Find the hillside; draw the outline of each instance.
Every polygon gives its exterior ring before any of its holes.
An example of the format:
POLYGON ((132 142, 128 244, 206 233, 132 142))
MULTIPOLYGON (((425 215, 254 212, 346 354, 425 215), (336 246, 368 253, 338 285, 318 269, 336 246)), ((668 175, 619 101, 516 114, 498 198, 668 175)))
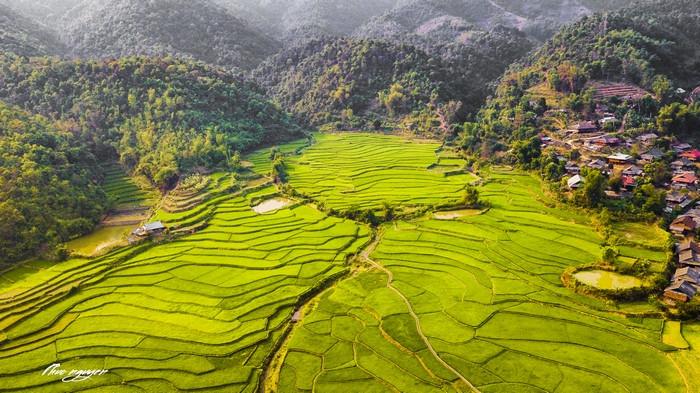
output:
POLYGON ((271 32, 287 44, 300 42, 315 38, 321 35, 349 35, 357 28, 373 17, 389 10, 396 4, 398 0, 378 0, 374 1, 360 0, 253 0, 213 0, 217 3, 231 10, 237 15, 243 15, 260 29, 271 32))
POLYGON ((278 50, 279 44, 221 7, 205 0, 150 0, 146 1, 122 0, 105 2, 101 0, 90 0, 83 3, 66 14, 63 19, 63 36, 73 56, 85 58, 115 58, 132 55, 162 56, 171 55, 199 60, 215 65, 248 69, 252 68, 265 58, 278 50))
POLYGON ((64 49, 63 45, 56 39, 54 34, 43 27, 0 3, 0 52, 13 52, 17 54, 26 56, 49 55, 60 54, 64 49))
POLYGON ((555 33, 559 27, 599 10, 612 9, 624 3, 620 1, 612 0, 595 1, 575 0, 565 2, 546 0, 529 1, 519 0, 501 0, 497 1, 485 0, 404 0, 391 10, 370 20, 356 31, 355 35, 367 38, 381 38, 396 41, 423 41, 435 43, 456 42, 468 42, 472 35, 491 30, 497 26, 514 28, 526 32, 532 39, 545 40, 555 33))
POLYGON ((38 252, 52 252, 52 247, 77 235, 84 234, 92 229, 107 205, 106 196, 98 185, 97 159, 76 136, 63 126, 52 124, 46 119, 9 107, 0 101, 0 266, 38 252))
POLYGON ((429 58, 427 54, 411 46, 399 46, 378 41, 358 40, 340 38, 334 39, 314 40, 304 45, 285 50, 262 65, 255 71, 256 78, 277 101, 307 122, 317 125, 336 120, 342 116, 341 112, 350 109, 354 115, 371 117, 389 114, 397 115, 406 114, 425 106, 430 101, 432 93, 442 97, 449 95, 443 82, 447 79, 439 60, 429 58), (386 95, 383 103, 380 95, 386 95))
POLYGON ((33 0, 0 0, 0 4, 3 4, 33 19, 55 27, 55 25, 65 13, 82 2, 84 0, 43 0, 39 1, 33 0))
POLYGON ((534 135, 537 127, 535 112, 544 109, 532 103, 543 98, 547 105, 566 109, 587 107, 591 98, 600 97, 596 89, 619 81, 626 91, 650 92, 658 102, 647 109, 639 108, 628 127, 640 127, 646 122, 654 123, 660 107, 671 102, 678 87, 690 92, 700 83, 700 12, 694 0, 673 0, 669 1, 648 1, 610 14, 596 14, 564 28, 542 47, 522 62, 513 66, 502 78, 495 97, 488 102, 481 114, 480 139, 522 139, 534 135))
POLYGON ((483 34, 468 45, 432 47, 432 55, 411 45, 397 45, 381 41, 344 38, 315 40, 303 45, 290 48, 271 58, 255 70, 254 76, 281 105, 311 124, 317 125, 347 117, 349 108, 353 116, 360 116, 366 119, 396 118, 425 109, 428 104, 438 104, 454 101, 461 102, 458 117, 463 117, 478 108, 488 93, 488 83, 496 79, 511 61, 523 55, 530 45, 524 38, 508 30, 499 30, 483 34))
POLYGON ((165 185, 176 179, 179 173, 195 166, 213 167, 227 167, 234 151, 243 151, 255 146, 289 139, 301 135, 301 130, 288 116, 266 100, 256 86, 242 77, 203 64, 169 58, 162 59, 135 57, 106 61, 64 61, 40 58, 30 60, 0 55, 0 65, 13 63, 13 67, 1 66, 0 99, 55 120, 64 122, 71 131, 86 140, 92 151, 103 159, 119 158, 128 169, 146 176, 159 185, 165 185))

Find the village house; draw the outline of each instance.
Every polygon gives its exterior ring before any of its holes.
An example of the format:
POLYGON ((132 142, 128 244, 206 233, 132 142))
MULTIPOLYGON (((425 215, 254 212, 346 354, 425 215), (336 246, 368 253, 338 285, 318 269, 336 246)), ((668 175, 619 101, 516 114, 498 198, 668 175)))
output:
POLYGON ((694 233, 697 227, 695 220, 691 216, 683 215, 678 217, 673 221, 669 227, 669 229, 675 236, 683 238, 694 233))
POLYGON ((684 151, 692 149, 692 147, 690 144, 686 143, 680 143, 672 145, 673 150, 677 152, 678 153, 684 152, 684 151))
POLYGON ((621 179, 622 183, 622 187, 629 191, 633 189, 637 186, 637 182, 635 178, 631 176, 622 176, 621 179))
POLYGON ((162 234, 166 229, 166 228, 161 221, 157 221, 150 223, 146 224, 136 229, 131 234, 138 237, 145 237, 162 234))
POLYGON ((695 242, 691 240, 685 240, 679 244, 677 248, 678 256, 678 265, 681 267, 700 267, 700 246, 695 242))
POLYGON ((663 153, 660 149, 656 148, 652 148, 651 150, 640 155, 640 161, 643 163, 650 163, 660 159, 663 157, 663 153))
POLYGON ((576 175, 580 173, 580 169, 577 163, 573 161, 568 161, 565 166, 565 169, 567 173, 572 175, 576 175))
POLYGON ((616 117, 615 116, 607 115, 600 120, 600 122, 601 124, 606 125, 610 123, 615 123, 618 121, 616 117))
POLYGON ((622 174, 625 176, 635 177, 640 176, 644 173, 642 169, 634 165, 633 165, 623 169, 622 174))
POLYGON ((579 175, 574 175, 574 176, 569 179, 568 178, 567 184, 568 188, 572 190, 580 188, 584 183, 584 178, 579 175))
POLYGON ((640 135, 637 139, 638 141, 647 146, 650 146, 654 144, 658 138, 657 134, 651 133, 645 133, 647 134, 640 135))
POLYGON ((622 141, 618 138, 617 137, 605 136, 601 136, 601 137, 591 140, 591 142, 597 145, 602 146, 610 146, 610 147, 619 145, 622 141))
POLYGON ((677 209, 683 210, 692 204, 692 200, 687 197, 679 192, 672 192, 667 194, 665 199, 667 204, 666 211, 668 213, 670 213, 677 209))
POLYGON ((685 281, 693 285, 696 289, 700 288, 700 269, 693 267, 684 267, 676 269, 676 270, 672 278, 672 282, 681 281, 685 281))
POLYGON ((587 167, 601 171, 607 171, 608 167, 608 165, 606 162, 599 159, 595 159, 586 164, 587 167))
POLYGON ((592 122, 588 121, 583 121, 585 122, 581 122, 574 126, 574 130, 578 132, 579 133, 593 133, 598 131, 598 128, 596 124, 592 122))
POLYGON ((700 160, 700 150, 696 149, 692 149, 694 150, 685 151, 681 153, 680 152, 680 157, 685 158, 686 158, 691 161, 695 162, 700 160))
POLYGON ((686 170, 691 170, 694 168, 694 164, 689 160, 686 158, 681 158, 681 159, 671 162, 670 166, 675 171, 673 172, 678 172, 686 170))
POLYGON ((685 172, 675 175, 672 179, 672 187, 676 189, 682 189, 682 188, 694 190, 697 186, 698 180, 697 176, 691 172, 685 172))
POLYGON ((630 163, 633 157, 629 155, 621 153, 615 153, 615 154, 608 156, 607 159, 609 163, 614 164, 622 165, 630 163))
POLYGON ((664 297, 669 300, 674 301, 686 302, 690 300, 696 294, 697 290, 691 283, 684 281, 676 281, 664 290, 664 297))

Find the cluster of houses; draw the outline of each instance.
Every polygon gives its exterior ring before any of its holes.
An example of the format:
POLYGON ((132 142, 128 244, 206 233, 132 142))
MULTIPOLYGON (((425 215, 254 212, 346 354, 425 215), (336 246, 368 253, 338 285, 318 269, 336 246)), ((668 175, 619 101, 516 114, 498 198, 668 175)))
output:
MULTIPOLYGON (((539 136, 544 146, 561 146, 571 149, 579 147, 582 152, 580 160, 572 161, 560 156, 561 160, 566 161, 565 168, 568 176, 567 185, 569 189, 574 190, 583 186, 585 179, 581 174, 582 167, 594 168, 606 175, 619 175, 621 180, 621 190, 606 190, 607 196, 612 199, 622 199, 631 195, 632 191, 638 186, 640 178, 644 175, 644 166, 665 159, 665 152, 654 146, 659 137, 656 133, 648 133, 632 138, 624 138, 601 133, 597 122, 579 122, 573 129, 578 138, 568 142, 561 142, 544 135, 539 136), (627 153, 634 145, 642 152, 633 156, 627 153)), ((692 195, 698 190, 699 181, 696 171, 700 162, 700 151, 685 142, 672 145, 676 159, 669 164, 672 175, 671 181, 665 185, 667 190, 666 213, 687 209, 693 201, 692 195)))
POLYGON ((693 240, 689 238, 679 243, 677 247, 678 263, 677 268, 672 277, 671 283, 664 291, 664 298, 671 303, 680 302, 686 302, 693 298, 700 289, 700 245, 693 240))

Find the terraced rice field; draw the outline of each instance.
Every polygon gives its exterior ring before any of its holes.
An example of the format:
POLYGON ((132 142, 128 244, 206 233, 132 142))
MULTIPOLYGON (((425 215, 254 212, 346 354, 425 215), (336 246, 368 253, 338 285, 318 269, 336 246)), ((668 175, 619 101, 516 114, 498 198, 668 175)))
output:
POLYGON ((468 391, 495 392, 686 392, 685 381, 668 355, 675 349, 661 342, 662 319, 626 318, 608 311, 608 304, 576 294, 562 286, 559 278, 564 268, 600 260, 601 238, 588 227, 585 218, 547 208, 538 201, 542 197, 537 179, 519 173, 502 171, 493 174, 482 189, 482 195, 494 205, 486 214, 467 216, 455 221, 424 219, 387 225, 376 249, 368 259, 376 267, 327 291, 292 337, 280 376, 281 391, 408 392, 468 391))
MULTIPOLYGON (((330 392, 477 392, 492 393, 591 392, 698 393, 700 325, 663 322, 646 302, 616 305, 580 295, 562 286, 560 278, 565 269, 601 260, 602 239, 591 227, 589 218, 572 211, 548 207, 540 180, 520 172, 497 169, 485 177, 479 193, 492 207, 482 211, 427 212, 424 217, 385 224, 374 235, 366 225, 329 216, 295 199, 291 206, 274 203, 285 197, 261 175, 268 167, 269 149, 247 156, 257 173, 246 173, 246 183, 232 190, 225 174, 214 174, 207 187, 177 200, 178 209, 160 209, 153 218, 163 221, 175 237, 163 243, 132 246, 93 259, 74 259, 55 265, 39 261, 4 274, 0 283, 0 392, 330 392), (109 369, 108 373, 77 383, 62 383, 59 376, 41 375, 48 365, 60 363, 62 369, 109 369), (211 187, 223 180, 227 187, 211 187), (261 215, 253 208, 266 206, 261 215)), ((291 186, 332 208, 379 208, 385 202, 401 208, 446 204, 459 198, 465 185, 476 178, 467 174, 445 175, 461 166, 461 160, 431 142, 412 142, 391 136, 356 134, 317 135, 317 144, 295 157, 300 142, 284 147, 291 186)), ((644 235, 641 227, 629 226, 618 248, 629 262, 649 258, 662 267, 664 234, 644 235)))
POLYGON ((445 160, 446 169, 461 169, 455 162, 465 163, 446 152, 439 153, 440 144, 434 142, 414 141, 385 135, 357 133, 341 133, 337 134, 318 134, 314 145, 305 150, 301 156, 288 158, 289 183, 297 191, 336 210, 343 210, 351 208, 366 209, 380 209, 385 202, 397 207, 427 206, 455 202, 460 199, 465 186, 477 179, 472 174, 462 173, 449 176, 435 168, 440 164, 441 154, 446 155, 445 160))
POLYGON ((243 163, 252 170, 261 175, 268 175, 272 168, 272 163, 270 159, 270 154, 272 149, 278 149, 283 155, 293 155, 298 151, 306 147, 309 143, 307 139, 300 139, 282 145, 259 149, 243 157, 243 163))
POLYGON ((300 206, 263 215, 256 214, 250 207, 254 199, 275 192, 269 188, 244 196, 229 195, 217 201, 208 220, 208 227, 195 234, 159 245, 125 249, 94 260, 71 260, 4 287, 0 294, 0 391, 40 391, 57 392, 92 388, 112 392, 148 391, 153 392, 188 391, 226 392, 255 391, 264 361, 283 332, 298 302, 318 285, 346 270, 345 259, 368 241, 369 229, 353 222, 326 216, 308 206, 300 206), (109 368, 109 373, 75 384, 61 383, 59 377, 41 376, 42 371, 51 363, 60 363, 63 369, 109 368))
POLYGON ((115 210, 126 210, 146 206, 151 206, 157 197, 155 190, 151 190, 145 189, 137 184, 134 179, 130 177, 117 165, 111 165, 105 171, 105 175, 104 188, 109 198, 113 203, 115 210))

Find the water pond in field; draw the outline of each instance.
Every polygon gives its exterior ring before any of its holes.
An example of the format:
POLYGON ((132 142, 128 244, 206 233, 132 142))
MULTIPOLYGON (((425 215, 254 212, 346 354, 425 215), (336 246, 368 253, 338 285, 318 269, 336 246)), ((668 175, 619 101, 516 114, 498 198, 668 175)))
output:
POLYGON ((582 283, 602 289, 627 289, 637 287, 642 285, 642 281, 634 276, 624 275, 614 272, 599 270, 593 270, 589 271, 581 271, 574 274, 574 277, 582 283))
POLYGON ((67 248, 71 251, 84 256, 93 256, 98 255, 114 247, 126 244, 126 236, 136 227, 133 225, 124 225, 122 226, 106 226, 100 227, 91 233, 71 241, 66 244, 67 248))
POLYGON ((434 215, 435 219, 442 220, 452 220, 464 217, 479 215, 481 211, 476 209, 464 209, 462 210, 445 211, 435 212, 434 215))
POLYGON ((267 213, 279 210, 288 206, 294 202, 292 200, 285 198, 274 198, 265 201, 253 207, 253 209, 256 213, 261 214, 267 213))

